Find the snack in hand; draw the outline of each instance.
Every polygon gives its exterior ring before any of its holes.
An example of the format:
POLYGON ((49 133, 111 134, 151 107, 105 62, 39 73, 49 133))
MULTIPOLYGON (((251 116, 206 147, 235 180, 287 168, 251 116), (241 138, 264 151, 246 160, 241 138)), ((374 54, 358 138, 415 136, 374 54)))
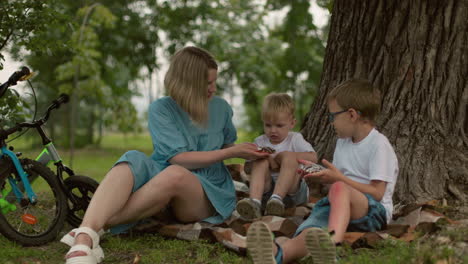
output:
POLYGON ((264 147, 258 146, 257 148, 257 152, 263 152, 268 153, 270 154, 275 153, 275 149, 268 147, 264 147))
POLYGON ((307 173, 307 174, 312 173, 318 172, 325 169, 326 168, 318 164, 313 163, 308 165, 300 164, 299 168, 307 173))
MULTIPOLYGON (((316 163, 307 165, 301 164, 299 165, 299 169, 300 169, 306 172, 306 174, 308 174, 318 172, 325 169, 326 168, 316 163)), ((317 183, 320 183, 320 179, 315 177, 304 177, 304 179, 307 185, 312 186, 316 186, 317 183)))

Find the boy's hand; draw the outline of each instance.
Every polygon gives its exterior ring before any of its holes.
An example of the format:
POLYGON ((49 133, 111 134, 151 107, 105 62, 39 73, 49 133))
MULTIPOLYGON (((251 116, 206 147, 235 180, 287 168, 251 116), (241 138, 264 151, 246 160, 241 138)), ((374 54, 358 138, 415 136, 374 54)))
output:
MULTIPOLYGON (((327 168, 318 172, 310 173, 304 172, 306 171, 301 170, 300 174, 305 178, 312 178, 322 183, 334 183, 334 182, 342 180, 345 176, 331 163, 325 159, 323 159, 322 162, 326 167, 327 168)), ((305 165, 312 164, 312 162, 310 162, 304 163, 303 160, 299 160, 300 163, 305 165)))

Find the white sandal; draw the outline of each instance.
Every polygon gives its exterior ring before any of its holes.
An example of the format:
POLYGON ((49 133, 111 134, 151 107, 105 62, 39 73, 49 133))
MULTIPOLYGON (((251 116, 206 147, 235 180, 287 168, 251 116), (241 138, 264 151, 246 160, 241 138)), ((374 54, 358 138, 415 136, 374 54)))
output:
POLYGON ((72 246, 66 255, 68 255, 73 252, 81 251, 86 253, 86 256, 79 256, 68 258, 66 260, 66 264, 96 264, 102 262, 104 255, 102 248, 99 245, 99 235, 93 229, 86 227, 81 227, 75 230, 75 237, 82 233, 87 234, 91 238, 92 242, 92 246, 90 247, 86 245, 80 244, 72 246))
MULTIPOLYGON (((62 237, 60 241, 61 242, 71 247, 72 246, 73 246, 75 242, 76 230, 77 232, 78 228, 74 228, 76 229, 73 229, 62 237), (73 237, 71 234, 69 234, 73 232, 75 233, 75 235, 73 237)), ((106 232, 102 229, 97 232, 97 233, 100 238, 101 236, 106 232)))

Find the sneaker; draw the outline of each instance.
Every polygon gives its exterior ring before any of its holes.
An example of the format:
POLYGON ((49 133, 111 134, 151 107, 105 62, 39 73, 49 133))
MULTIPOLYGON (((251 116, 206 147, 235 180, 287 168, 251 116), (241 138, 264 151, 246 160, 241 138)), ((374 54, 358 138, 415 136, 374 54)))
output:
POLYGON ((244 198, 237 203, 236 208, 237 211, 242 218, 246 220, 253 220, 261 217, 261 206, 251 198, 244 198))
POLYGON ((274 247, 275 247, 273 234, 265 223, 261 222, 254 222, 250 227, 247 232, 246 245, 247 243, 247 249, 252 259, 254 264, 276 264, 274 253, 274 247))
POLYGON ((283 216, 284 215, 285 207, 283 202, 279 199, 274 198, 270 198, 266 204, 265 215, 283 216))
POLYGON ((305 242, 308 253, 312 256, 313 264, 329 264, 336 263, 337 258, 336 253, 336 249, 335 245, 330 236, 325 230, 318 228, 313 227, 307 230, 306 229, 306 233, 305 242))

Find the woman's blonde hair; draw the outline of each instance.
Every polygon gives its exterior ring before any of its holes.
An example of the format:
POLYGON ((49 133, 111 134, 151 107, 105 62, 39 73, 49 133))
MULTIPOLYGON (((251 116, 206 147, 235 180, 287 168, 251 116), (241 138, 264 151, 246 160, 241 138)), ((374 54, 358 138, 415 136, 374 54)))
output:
POLYGON ((208 115, 208 71, 211 69, 217 70, 218 66, 212 55, 206 50, 196 47, 185 47, 176 52, 171 59, 169 68, 165 76, 164 82, 165 88, 169 95, 182 109, 186 111, 194 122, 203 126, 207 123, 208 115))
POLYGON ((287 113, 294 117, 295 107, 294 103, 292 99, 288 94, 284 93, 271 93, 265 97, 262 108, 262 120, 276 120, 278 117, 278 113, 283 113, 281 112, 287 113))

